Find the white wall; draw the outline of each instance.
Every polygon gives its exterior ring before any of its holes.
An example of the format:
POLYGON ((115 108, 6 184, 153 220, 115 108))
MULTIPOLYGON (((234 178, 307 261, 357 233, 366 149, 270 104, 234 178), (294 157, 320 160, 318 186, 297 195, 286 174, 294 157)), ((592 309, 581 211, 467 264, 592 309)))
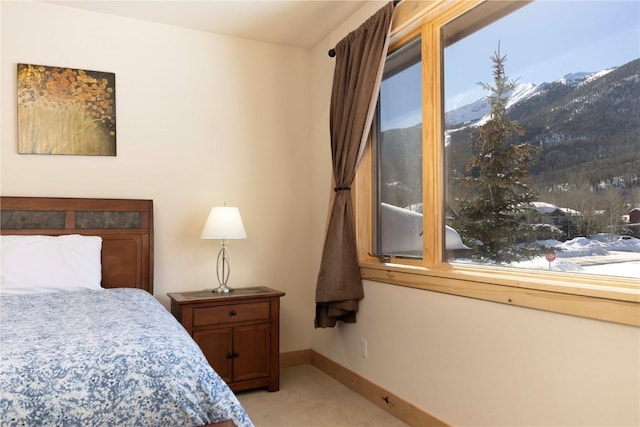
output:
POLYGON ((249 239, 230 243, 233 266, 230 285, 240 287, 263 284, 286 292, 281 309, 282 352, 310 348, 313 323, 313 274, 308 243, 310 235, 310 184, 309 101, 309 51, 244 40, 36 2, 1 2, 1 194, 6 195, 137 198, 153 198, 155 209, 155 295, 166 305, 166 292, 200 289, 217 285, 214 266, 219 243, 198 238, 211 206, 223 204, 239 206, 249 239), (16 63, 28 63, 112 72, 116 73, 117 157, 17 155, 16 126, 16 63))
MULTIPOLYGON (((333 329, 314 330, 313 349, 374 382, 437 417, 454 425, 517 426, 605 426, 640 425, 640 334, 637 328, 408 288, 366 281, 364 285, 365 297, 362 301, 356 324, 341 324, 333 329), (368 340, 368 358, 362 358, 359 353, 360 338, 368 340)), ((333 60, 327 57, 327 49, 381 7, 381 2, 370 2, 340 28, 312 50, 312 86, 318 89, 312 95, 312 128, 317 161, 312 180, 314 212, 319 213, 312 218, 313 247, 321 253, 326 208, 331 190, 328 133, 320 130, 327 125, 333 60)), ((318 271, 320 258, 314 258, 314 271, 318 271)))

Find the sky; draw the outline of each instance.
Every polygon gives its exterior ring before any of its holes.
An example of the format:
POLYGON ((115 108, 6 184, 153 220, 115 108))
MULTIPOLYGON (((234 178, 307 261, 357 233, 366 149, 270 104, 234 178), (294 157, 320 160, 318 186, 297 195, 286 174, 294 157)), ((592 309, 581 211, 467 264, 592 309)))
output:
MULTIPOLYGON (((477 83, 493 83, 491 58, 500 43, 501 55, 507 55, 505 66, 507 76, 518 83, 533 83, 552 82, 572 72, 594 72, 621 65, 640 57, 640 0, 537 0, 449 46, 444 50, 445 70, 445 111, 455 109, 488 95, 477 83)), ((411 126, 421 121, 421 91, 416 89, 421 83, 420 66, 414 66, 384 82, 381 91, 381 105, 388 105, 382 112, 382 129, 411 126)))
POLYGON ((477 83, 482 82, 493 83, 491 57, 500 43, 501 55, 507 54, 506 75, 520 83, 538 83, 554 81, 571 72, 594 72, 621 65, 640 57, 640 2, 636 0, 576 1, 538 0, 450 46, 445 49, 445 90, 448 103, 446 111, 473 101, 487 94, 477 83))

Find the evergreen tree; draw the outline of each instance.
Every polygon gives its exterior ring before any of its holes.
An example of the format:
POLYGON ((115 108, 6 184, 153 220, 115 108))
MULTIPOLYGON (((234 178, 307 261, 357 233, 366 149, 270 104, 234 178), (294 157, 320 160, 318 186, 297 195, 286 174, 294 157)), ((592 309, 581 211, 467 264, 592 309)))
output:
POLYGON ((538 198, 525 182, 528 176, 528 165, 537 149, 528 143, 515 143, 512 138, 524 135, 524 130, 515 122, 508 119, 506 105, 509 93, 514 89, 516 83, 505 76, 505 67, 506 55, 501 57, 499 44, 498 49, 491 58, 493 65, 494 85, 477 83, 491 93, 487 98, 491 108, 491 117, 486 123, 478 127, 472 134, 474 141, 474 154, 467 166, 468 175, 458 178, 463 185, 470 187, 472 196, 465 200, 458 200, 459 206, 458 218, 453 222, 455 227, 467 245, 474 249, 472 258, 484 262, 507 263, 527 259, 547 253, 551 248, 534 243, 536 239, 551 237, 554 227, 533 223, 528 219, 533 211, 532 202, 538 198))

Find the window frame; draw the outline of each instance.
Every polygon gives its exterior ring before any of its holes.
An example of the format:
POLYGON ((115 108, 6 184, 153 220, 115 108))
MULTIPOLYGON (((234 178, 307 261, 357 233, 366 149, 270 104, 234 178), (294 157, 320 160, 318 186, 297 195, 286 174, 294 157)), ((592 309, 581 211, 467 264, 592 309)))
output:
POLYGON ((375 189, 372 144, 368 144, 357 171, 353 194, 355 210, 358 251, 362 279, 409 287, 559 313, 629 325, 640 326, 640 284, 637 280, 617 277, 492 267, 488 266, 452 264, 445 261, 443 256, 444 222, 444 175, 443 116, 441 27, 483 3, 487 5, 486 20, 493 20, 495 16, 504 15, 528 3, 523 1, 505 2, 435 0, 431 2, 402 2, 396 8, 391 31, 390 53, 420 34, 422 42, 423 123, 430 123, 423 127, 423 259, 381 259, 372 255, 375 216, 372 193, 375 189))

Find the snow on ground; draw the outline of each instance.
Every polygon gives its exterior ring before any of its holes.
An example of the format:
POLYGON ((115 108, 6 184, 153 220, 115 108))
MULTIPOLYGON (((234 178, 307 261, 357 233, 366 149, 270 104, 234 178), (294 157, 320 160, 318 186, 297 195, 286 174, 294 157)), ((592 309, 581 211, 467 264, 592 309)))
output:
POLYGON ((583 271, 591 274, 610 275, 614 275, 623 277, 640 278, 640 261, 635 261, 633 262, 626 262, 615 264, 607 264, 595 265, 583 267, 583 271), (613 266, 614 270, 611 270, 613 266))
POLYGON ((640 239, 606 234, 599 234, 589 238, 579 237, 563 242, 552 240, 547 240, 539 243, 556 248, 554 261, 548 262, 545 257, 538 257, 528 261, 513 263, 512 266, 522 268, 570 272, 576 272, 617 276, 625 277, 640 278, 640 239))

